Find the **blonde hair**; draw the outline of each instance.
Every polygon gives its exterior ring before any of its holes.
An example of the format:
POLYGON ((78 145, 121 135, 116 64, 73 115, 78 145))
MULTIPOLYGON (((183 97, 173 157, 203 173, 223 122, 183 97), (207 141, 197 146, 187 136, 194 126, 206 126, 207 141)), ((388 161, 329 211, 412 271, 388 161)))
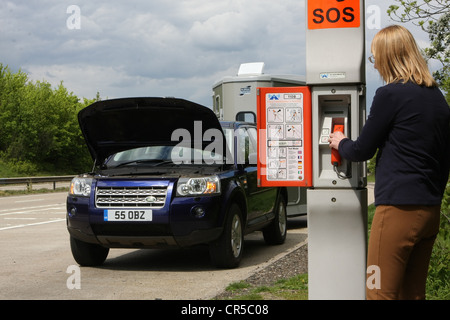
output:
POLYGON ((371 50, 375 60, 375 66, 386 83, 399 82, 399 81, 406 82, 410 81, 419 85, 423 85, 427 87, 437 86, 436 82, 429 71, 427 64, 424 58, 421 54, 416 42, 412 35, 405 27, 397 25, 392 25, 380 30, 375 36, 371 45, 371 50))

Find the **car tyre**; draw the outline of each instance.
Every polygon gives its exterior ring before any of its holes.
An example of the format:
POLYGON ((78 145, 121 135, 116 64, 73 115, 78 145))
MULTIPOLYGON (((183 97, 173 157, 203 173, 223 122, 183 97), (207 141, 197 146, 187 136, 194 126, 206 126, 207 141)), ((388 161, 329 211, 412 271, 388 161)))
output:
POLYGON ((71 236, 70 239, 70 245, 73 256, 76 262, 82 266, 97 266, 103 264, 109 252, 109 248, 106 248, 96 244, 84 242, 77 239, 71 236))
POLYGON ((211 260, 214 265, 219 268, 234 268, 238 266, 241 260, 244 246, 244 235, 242 215, 240 207, 234 203, 230 207, 227 213, 224 230, 219 239, 209 244, 209 248, 211 260))
POLYGON ((275 218, 272 221, 270 225, 263 229, 263 236, 266 243, 272 245, 276 245, 283 244, 285 241, 287 233, 287 216, 286 203, 284 197, 280 196, 279 200, 276 206, 275 218))

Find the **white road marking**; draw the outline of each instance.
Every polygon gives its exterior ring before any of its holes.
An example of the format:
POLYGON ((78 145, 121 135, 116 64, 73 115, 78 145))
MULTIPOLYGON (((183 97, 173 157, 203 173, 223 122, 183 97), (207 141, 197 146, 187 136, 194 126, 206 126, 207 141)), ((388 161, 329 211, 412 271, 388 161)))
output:
POLYGON ((33 202, 37 202, 44 201, 44 199, 31 199, 29 200, 24 200, 16 201, 16 203, 20 203, 33 202))
POLYGON ((65 219, 57 219, 49 221, 39 222, 40 223, 25 224, 12 226, 8 227, 0 228, 0 231, 17 228, 21 228, 30 226, 34 226, 39 225, 51 223, 64 221, 67 219, 63 218, 65 219))
MULTIPOLYGON (((18 197, 18 199, 14 201, 17 204, 23 204, 18 208, 14 208, 0 209, 0 231, 25 227, 34 226, 56 222, 65 221, 66 207, 65 202, 60 202, 58 203, 37 205, 37 201, 47 201, 41 198, 27 199, 18 197), (30 223, 25 223, 27 219, 30 223)), ((4 199, 5 201, 12 199, 4 199)))
POLYGON ((65 206, 65 203, 61 203, 57 204, 53 204, 47 205, 35 206, 31 207, 29 206, 20 208, 10 209, 0 209, 0 212, 8 211, 13 210, 31 209, 36 208, 42 208, 58 206, 65 206))

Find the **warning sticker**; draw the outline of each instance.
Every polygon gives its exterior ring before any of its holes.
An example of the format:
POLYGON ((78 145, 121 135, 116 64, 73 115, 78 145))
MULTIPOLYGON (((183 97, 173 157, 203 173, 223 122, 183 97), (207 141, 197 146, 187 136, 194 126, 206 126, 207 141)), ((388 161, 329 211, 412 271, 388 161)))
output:
POLYGON ((303 93, 286 93, 274 94, 268 93, 266 96, 266 106, 267 150, 266 154, 267 172, 267 180, 273 180, 298 181, 304 179, 303 158, 303 134, 304 127, 302 122, 303 106, 303 93))

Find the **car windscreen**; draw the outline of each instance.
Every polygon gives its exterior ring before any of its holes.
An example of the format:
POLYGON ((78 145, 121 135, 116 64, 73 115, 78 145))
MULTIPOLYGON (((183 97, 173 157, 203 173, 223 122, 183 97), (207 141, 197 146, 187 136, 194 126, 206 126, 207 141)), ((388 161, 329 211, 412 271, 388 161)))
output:
POLYGON ((155 166, 165 164, 175 164, 173 165, 190 164, 221 164, 223 161, 223 156, 213 148, 198 149, 194 148, 181 146, 177 145, 178 146, 152 146, 135 148, 116 153, 111 156, 106 160, 104 165, 109 168, 132 165, 146 165, 155 166))

